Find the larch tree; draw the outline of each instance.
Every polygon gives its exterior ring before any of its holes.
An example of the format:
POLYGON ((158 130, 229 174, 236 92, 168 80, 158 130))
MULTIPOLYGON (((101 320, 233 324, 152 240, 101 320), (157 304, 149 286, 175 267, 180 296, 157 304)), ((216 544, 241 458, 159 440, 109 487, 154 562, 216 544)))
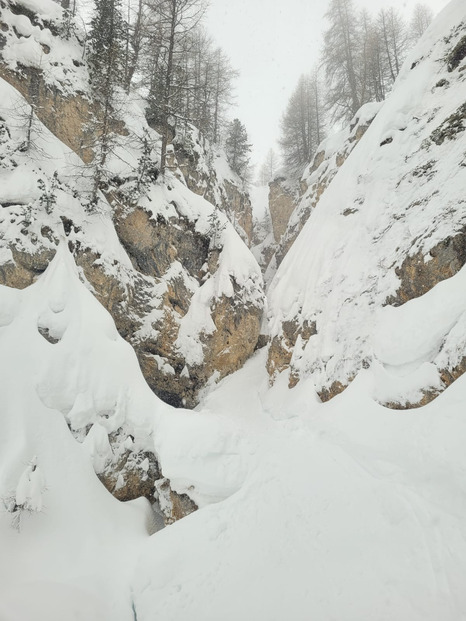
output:
POLYGON ((408 49, 408 29, 400 13, 392 7, 385 9, 381 9, 377 18, 377 27, 384 51, 386 81, 391 85, 395 80, 400 70, 408 49))
POLYGON ((304 168, 311 160, 319 144, 324 137, 324 119, 322 89, 318 75, 315 71, 311 74, 301 76, 295 89, 291 96, 286 110, 281 121, 281 132, 280 145, 282 153, 283 164, 288 175, 295 178, 299 176, 304 168))
POLYGON ((162 137, 162 142, 160 158, 160 170, 162 175, 165 171, 167 146, 177 113, 176 100, 179 102, 180 92, 190 85, 185 83, 189 78, 184 69, 185 47, 190 35, 199 24, 204 14, 206 6, 203 0, 150 0, 150 8, 153 22, 152 33, 154 48, 154 66, 149 105, 152 109, 151 114, 155 115, 162 137))
POLYGON ((266 185, 274 179, 279 169, 280 164, 278 156, 275 151, 272 147, 267 153, 264 161, 260 169, 259 174, 259 178, 258 180, 260 185, 266 185))
POLYGON ((136 9, 134 11, 130 0, 128 0, 127 9, 127 22, 124 59, 124 87, 126 92, 129 93, 134 75, 140 63, 140 57, 143 47, 146 30, 146 9, 144 0, 138 0, 136 9))
POLYGON ((416 41, 421 38, 425 31, 428 27, 432 21, 433 17, 433 13, 431 9, 426 5, 421 3, 417 3, 414 9, 410 25, 410 31, 412 39, 416 41))
POLYGON ((357 13, 352 0, 331 0, 326 16, 329 26, 324 35, 324 42, 322 62, 325 72, 327 84, 327 105, 335 120, 349 120, 357 111, 364 102, 361 92, 361 80, 358 71, 358 55, 360 47, 360 34, 357 13))

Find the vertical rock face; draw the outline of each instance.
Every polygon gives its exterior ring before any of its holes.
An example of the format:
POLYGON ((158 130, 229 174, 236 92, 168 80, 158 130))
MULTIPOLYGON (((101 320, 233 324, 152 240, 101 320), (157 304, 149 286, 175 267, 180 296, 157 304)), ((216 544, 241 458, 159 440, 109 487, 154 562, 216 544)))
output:
POLYGON ((286 230, 289 220, 296 206, 297 198, 297 191, 289 184, 285 178, 277 178, 269 184, 269 209, 272 223, 274 238, 275 242, 279 243, 286 230))
POLYGON ((396 408, 428 401, 464 371, 466 351, 463 334, 466 317, 466 304, 460 294, 464 273, 466 216, 464 190, 466 183, 465 149, 466 115, 464 104, 466 65, 462 50, 466 29, 466 9, 461 1, 452 2, 436 20, 407 61, 390 96, 367 129, 365 123, 351 129, 350 137, 364 134, 349 156, 329 143, 330 158, 318 153, 308 176, 308 189, 290 222, 288 232, 301 227, 299 215, 309 214, 305 225, 281 265, 269 289, 271 341, 268 366, 272 379, 280 372, 288 373, 291 386, 304 377, 311 378, 322 401, 339 394, 361 369, 373 364, 377 371, 374 397, 396 408))
POLYGON ((179 178, 184 180, 188 188, 195 193, 203 197, 213 205, 226 214, 240 236, 247 245, 251 246, 253 235, 253 223, 251 202, 247 191, 243 189, 243 182, 230 168, 226 160, 225 154, 221 148, 215 145, 210 145, 193 126, 187 125, 182 132, 174 133, 173 142, 169 149, 168 166, 179 178))
POLYGON ((224 187, 206 167, 199 144, 194 144, 191 155, 199 160, 178 179, 168 172, 166 183, 157 181, 158 134, 147 126, 142 110, 128 104, 114 123, 115 148, 108 160, 109 179, 96 209, 92 202, 92 147, 98 137, 88 124, 98 113, 89 96, 87 69, 81 59, 83 55, 78 36, 60 39, 63 21, 62 8, 54 2, 42 2, 35 13, 27 3, 0 4, 3 37, 0 58, 2 113, 0 120, 0 283, 25 288, 44 270, 55 253, 60 236, 65 235, 84 278, 100 302, 111 312, 121 335, 133 345, 150 388, 172 405, 194 407, 200 390, 213 378, 221 378, 240 367, 253 352, 258 337, 264 298, 259 267, 222 212, 198 195, 210 194, 223 211, 236 211, 243 235, 247 240, 250 205, 233 183, 224 187), (148 140, 150 161, 141 182, 139 166, 143 156, 143 136, 148 140), (26 124, 17 123, 18 109, 31 121, 31 143, 25 143, 26 124), (39 118, 32 114, 28 102, 38 110, 39 118), (186 187, 185 176, 193 190, 186 187))
MULTIPOLYGON (((29 312, 34 340, 49 348, 42 361, 44 381, 37 389, 46 407, 61 411, 73 436, 87 448, 101 482, 116 498, 126 501, 143 496, 157 502, 166 524, 171 523, 198 508, 184 488, 177 493, 154 446, 159 432, 152 427, 158 416, 170 417, 172 410, 157 400, 142 381, 132 349, 126 349, 102 309, 90 303, 79 278, 112 317, 120 335, 132 346, 148 386, 168 404, 195 407, 201 389, 240 367, 253 352, 259 335, 264 298, 259 266, 224 214, 230 201, 244 238, 248 230, 248 202, 232 181, 230 187, 198 174, 199 167, 187 172, 194 194, 183 177, 169 172, 164 182, 157 179, 159 135, 147 126, 142 110, 128 104, 114 123, 114 151, 108 160, 109 175, 96 204, 92 199, 93 187, 92 146, 99 137, 88 123, 100 114, 90 98, 79 38, 60 39, 62 8, 53 1, 42 0, 34 12, 32 2, 4 3, 0 2, 0 284, 19 289, 34 285, 55 258, 59 260, 44 277, 39 303, 29 312), (55 281, 49 274, 60 273, 73 259, 62 259, 67 246, 78 268, 74 266, 55 281), (219 210, 201 196, 206 191, 219 200, 219 210), (70 365, 65 342, 71 347, 74 364, 70 365), (76 318, 63 327, 60 322, 69 315, 76 318), (92 363, 86 364, 89 350, 93 350, 92 363), (95 332, 84 334, 89 325, 95 332), (94 310, 86 315, 87 304, 94 310)), ((32 299, 28 289, 19 296, 32 299)))

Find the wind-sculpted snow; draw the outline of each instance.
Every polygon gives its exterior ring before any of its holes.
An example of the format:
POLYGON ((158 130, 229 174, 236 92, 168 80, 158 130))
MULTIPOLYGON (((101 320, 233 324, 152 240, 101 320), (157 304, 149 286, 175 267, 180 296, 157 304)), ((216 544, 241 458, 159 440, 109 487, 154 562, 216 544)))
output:
MULTIPOLYGON (((361 369, 379 358, 373 344, 383 338, 376 323, 377 311, 388 304, 399 305, 424 294, 441 280, 455 274, 465 262, 461 239, 466 225, 464 188, 466 184, 465 150, 466 140, 466 116, 464 109, 466 74, 461 65, 453 70, 449 61, 453 52, 466 33, 466 11, 462 2, 454 1, 444 10, 406 61, 392 93, 361 140, 328 187, 280 268, 270 288, 270 328, 273 339, 269 354, 269 370, 272 375, 289 367, 291 386, 304 377, 311 377, 321 398, 326 399, 341 391, 361 369)), ((384 401, 409 402, 413 392, 408 389, 411 373, 418 397, 428 390, 435 394, 441 386, 439 371, 457 374, 454 368, 466 353, 461 342, 454 343, 448 335, 453 326, 448 324, 430 351, 412 351, 410 368, 379 360, 388 375, 404 377, 405 393, 384 394, 384 401), (420 373, 417 369, 426 364, 436 365, 436 372, 420 373)), ((398 337, 392 346, 406 349, 412 324, 399 312, 395 330, 398 337)), ((420 298, 416 308, 419 320, 430 310, 431 298, 427 295, 420 298)))
POLYGON ((466 567, 464 414, 465 378, 421 411, 397 413, 381 407, 371 398, 375 377, 373 370, 364 371, 342 396, 328 404, 319 404, 309 379, 290 391, 282 377, 270 389, 262 352, 235 375, 222 381, 196 412, 174 410, 157 399, 144 383, 132 348, 119 337, 111 318, 79 280, 79 273, 64 241, 48 269, 33 285, 21 291, 0 286, 0 424, 0 493, 6 509, 0 513, 0 616, 3 621, 58 621, 83 616, 90 621, 132 621, 253 618, 268 621, 336 618, 346 621, 365 618, 458 621, 466 609, 463 578, 466 567), (157 532, 148 502, 117 503, 98 481, 92 470, 119 448, 110 439, 119 425, 127 442, 156 451, 164 473, 179 491, 192 493, 201 509, 178 523, 157 532))
MULTIPOLYGON (((229 433, 230 427, 209 416, 171 408, 154 396, 142 377, 134 351, 119 335, 110 316, 79 279, 79 271, 63 240, 52 263, 36 283, 21 291, 0 286, 0 373, 2 380, 0 398, 0 496, 3 505, 0 514, 0 618, 4 621, 27 621, 33 610, 36 621, 56 621, 84 614, 93 621, 133 619, 129 579, 142 546, 156 527, 155 515, 146 499, 121 504, 112 497, 93 473, 121 468, 121 461, 137 454, 155 455, 161 467, 160 477, 165 477, 180 494, 189 492, 200 506, 223 499, 239 489, 246 474, 247 455, 241 454, 242 436, 229 433)), ((139 477, 144 478, 148 463, 139 462, 139 477)))

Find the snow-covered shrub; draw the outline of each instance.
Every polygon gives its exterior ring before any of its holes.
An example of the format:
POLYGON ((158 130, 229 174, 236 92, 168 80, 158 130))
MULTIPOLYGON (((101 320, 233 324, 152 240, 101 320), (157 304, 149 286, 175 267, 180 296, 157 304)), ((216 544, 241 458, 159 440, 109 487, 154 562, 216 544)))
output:
POLYGON ((34 456, 23 472, 20 478, 17 486, 15 492, 4 499, 4 504, 7 511, 12 514, 12 525, 16 530, 20 531, 22 517, 26 513, 42 512, 43 506, 43 493, 45 490, 45 479, 41 469, 37 464, 37 458, 34 456))

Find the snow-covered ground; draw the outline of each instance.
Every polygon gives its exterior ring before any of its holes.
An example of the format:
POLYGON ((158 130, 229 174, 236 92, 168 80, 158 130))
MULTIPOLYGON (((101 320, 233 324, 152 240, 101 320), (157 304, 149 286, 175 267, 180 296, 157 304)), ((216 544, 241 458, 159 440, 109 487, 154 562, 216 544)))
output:
POLYGON ((431 405, 419 411, 392 412, 376 404, 370 396, 374 379, 371 371, 363 371, 345 394, 326 405, 316 403, 311 385, 304 383, 290 391, 282 381, 269 391, 262 353, 226 381, 205 401, 203 408, 237 427, 239 455, 232 453, 232 470, 239 462, 247 465, 247 475, 240 489, 226 501, 210 506, 152 537, 139 562, 133 587, 139 619, 161 618, 165 621, 204 620, 304 621, 308 619, 351 621, 362 620, 455 621, 466 618, 464 574, 466 567, 466 457, 464 452, 466 379, 459 381, 431 405))
POLYGON ((466 618, 466 525, 465 378, 460 379, 433 403, 419 410, 399 412, 385 409, 373 399, 376 374, 373 368, 361 372, 345 393, 326 404, 319 403, 309 379, 290 391, 283 374, 270 389, 263 351, 210 392, 196 412, 175 410, 161 403, 144 384, 131 348, 119 338, 109 316, 80 281, 64 243, 49 269, 35 284, 21 292, 1 286, 0 356, 2 428, 0 458, 0 488, 6 509, 0 513, 0 620, 5 621, 61 621, 70 619, 140 621, 212 621, 355 620, 458 621, 466 618), (136 440, 154 446, 166 475, 180 491, 191 491, 201 510, 154 534, 148 501, 118 504, 96 479, 91 466, 104 444, 103 437, 122 424, 136 440), (100 443, 79 443, 66 425, 100 428, 100 443), (44 336, 45 330, 59 342, 51 343, 44 336), (80 409, 85 394, 88 407, 80 409))
MULTIPOLYGON (((121 339, 109 315, 87 289, 64 240, 46 272, 24 291, 0 286, 0 621, 309 621, 466 621, 466 460, 465 375, 430 404, 417 410, 392 411, 377 403, 392 398, 406 398, 439 379, 432 367, 441 368, 466 349, 466 267, 422 296, 396 308, 381 308, 384 298, 399 284, 377 253, 382 246, 393 251, 383 255, 391 268, 402 255, 400 225, 415 193, 409 175, 400 180, 400 201, 392 223, 388 202, 392 185, 399 179, 399 153, 408 152, 464 101, 463 91, 452 86, 442 100, 431 87, 442 75, 460 81, 445 70, 445 33, 466 16, 463 0, 453 1, 412 58, 426 57, 413 71, 402 72, 397 90, 367 132, 374 156, 358 146, 338 174, 339 184, 327 192, 277 275, 271 300, 277 322, 303 310, 312 319, 314 299, 325 300, 317 315, 329 322, 319 341, 331 367, 331 352, 348 346, 345 362, 357 360, 363 339, 374 355, 342 394, 323 405, 316 396, 317 376, 307 375, 290 391, 286 372, 279 375, 271 388, 265 368, 266 351, 259 351, 241 370, 209 389, 196 411, 174 410, 155 397, 144 382, 133 349, 121 339), (152 508, 146 499, 121 504, 108 493, 95 475, 127 445, 155 453, 173 489, 190 495, 200 509, 173 525, 158 531, 152 508), (341 189, 355 201, 363 198, 371 208, 344 216, 341 189), (416 134, 412 105, 433 118, 416 134), (309 261, 305 248, 322 248, 326 242, 329 248, 309 261), (347 272, 335 270, 336 251, 347 272), (348 225, 348 217, 360 222, 359 228, 348 225), (367 283, 374 285, 365 298, 367 283), (355 304, 345 305, 349 294, 355 304)), ((421 232, 415 251, 455 233, 465 218, 462 203, 464 143, 458 140, 439 145, 437 182, 442 194, 431 193, 429 177, 420 184, 429 201, 411 207, 409 242, 421 232)), ((208 298, 231 287, 230 274, 245 285, 246 303, 260 293, 258 269, 250 257, 238 265, 239 237, 227 226, 222 253, 225 262, 198 292, 200 314, 208 298)), ((6 167, 2 175, 5 203, 3 219, 24 206, 15 192, 27 195, 27 202, 39 200, 34 183, 20 185, 14 176, 26 166, 18 156, 19 164, 6 167)), ((91 240, 124 258, 106 213, 83 217, 82 224, 95 232, 91 240)), ((201 198, 188 200, 185 187, 172 181, 181 210, 193 210, 198 227, 207 227, 210 212, 201 198)), ((153 200, 160 207, 171 208, 165 190, 155 186, 153 200)), ((185 334, 188 351, 197 353, 189 338, 197 330, 196 315, 185 334)), ((63 189, 56 190, 69 211, 78 208, 63 189)), ((72 152, 57 150, 56 158, 73 165, 72 152)), ((20 236, 21 231, 9 225, 3 235, 20 236)), ((0 85, 6 101, 15 95, 9 87, 0 85)), ((129 259, 120 259, 123 267, 130 269, 129 259)), ((54 214, 57 236, 60 213, 54 214)), ((416 151, 411 167, 419 164, 416 151)))

